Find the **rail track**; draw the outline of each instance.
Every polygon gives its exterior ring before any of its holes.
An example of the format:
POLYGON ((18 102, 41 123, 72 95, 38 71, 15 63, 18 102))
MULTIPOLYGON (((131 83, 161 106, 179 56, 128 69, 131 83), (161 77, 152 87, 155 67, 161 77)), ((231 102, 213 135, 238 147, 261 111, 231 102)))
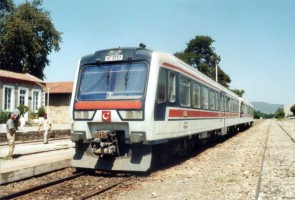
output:
POLYGON ((261 181, 263 177, 263 171, 265 163, 266 154, 268 147, 269 134, 271 129, 271 126, 275 126, 273 125, 274 121, 276 125, 280 127, 280 130, 286 134, 290 139, 293 143, 295 146, 295 140, 287 130, 279 123, 277 121, 271 120, 269 124, 265 140, 264 146, 264 150, 262 155, 262 159, 260 167, 259 174, 256 187, 255 194, 255 200, 261 199, 259 197, 261 189, 261 181))
POLYGON ((73 174, 64 178, 58 179, 39 185, 32 187, 0 197, 1 200, 12 199, 33 199, 38 196, 46 197, 44 199, 58 199, 62 197, 71 198, 71 197, 75 199, 82 200, 98 195, 100 195, 109 190, 134 178, 135 178, 135 175, 119 175, 119 176, 111 174, 97 173, 99 174, 91 173, 91 174, 84 172, 78 172, 80 173, 73 174), (81 191, 79 195, 78 192, 66 192, 69 190, 76 190, 71 187, 71 182, 79 179, 83 178, 83 181, 79 181, 81 183, 76 185, 81 185, 82 182, 87 182, 87 178, 89 183, 92 183, 97 186, 85 188, 81 187, 77 189, 81 191), (64 195, 54 192, 58 189, 55 188, 59 188, 60 192, 64 191, 64 195), (100 181, 97 182, 90 180, 94 177, 98 178, 100 181), (104 180, 109 179, 106 181, 104 180))

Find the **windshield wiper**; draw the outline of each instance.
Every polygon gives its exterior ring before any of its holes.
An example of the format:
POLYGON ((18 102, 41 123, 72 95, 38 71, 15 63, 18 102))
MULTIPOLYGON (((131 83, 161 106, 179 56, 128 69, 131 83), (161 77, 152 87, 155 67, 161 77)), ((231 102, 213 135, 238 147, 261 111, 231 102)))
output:
POLYGON ((127 62, 127 71, 125 77, 125 89, 126 91, 128 81, 129 79, 129 73, 131 65, 131 62, 132 58, 130 57, 128 57, 127 62))
POLYGON ((96 66, 102 68, 102 69, 104 72, 106 76, 107 80, 107 86, 109 83, 110 73, 110 69, 108 70, 104 69, 99 58, 98 60, 97 58, 96 62, 96 66))

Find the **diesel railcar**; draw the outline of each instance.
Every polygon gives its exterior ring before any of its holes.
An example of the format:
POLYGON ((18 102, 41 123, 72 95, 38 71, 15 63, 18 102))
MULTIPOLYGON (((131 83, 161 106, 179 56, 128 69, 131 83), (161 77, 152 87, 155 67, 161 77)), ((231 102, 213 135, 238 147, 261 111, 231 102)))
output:
POLYGON ((104 170, 127 171, 146 171, 150 169, 152 161, 165 161, 172 154, 185 154, 190 148, 194 148, 201 141, 207 140, 213 137, 224 135, 231 131, 236 131, 249 127, 253 121, 253 107, 235 94, 177 58, 169 54, 141 48, 115 48, 95 52, 95 53, 81 58, 77 67, 71 103, 71 115, 73 119, 71 138, 75 145, 75 154, 72 160, 72 166, 78 168, 84 168, 104 170))

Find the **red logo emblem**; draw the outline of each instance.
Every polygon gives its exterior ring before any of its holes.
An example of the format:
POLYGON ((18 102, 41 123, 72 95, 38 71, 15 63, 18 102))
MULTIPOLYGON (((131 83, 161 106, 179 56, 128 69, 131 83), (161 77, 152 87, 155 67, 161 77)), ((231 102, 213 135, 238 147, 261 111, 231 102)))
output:
POLYGON ((111 122, 111 112, 109 111, 102 111, 102 122, 111 122))

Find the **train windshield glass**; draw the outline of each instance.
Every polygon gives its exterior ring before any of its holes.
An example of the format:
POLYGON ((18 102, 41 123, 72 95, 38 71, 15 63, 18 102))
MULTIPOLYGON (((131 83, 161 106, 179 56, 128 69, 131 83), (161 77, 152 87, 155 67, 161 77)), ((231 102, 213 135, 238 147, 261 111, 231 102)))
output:
POLYGON ((117 63, 95 66, 97 65, 86 66, 81 70, 79 87, 78 94, 77 98, 82 101, 93 100, 102 100, 125 99, 139 99, 143 97, 144 93, 147 74, 147 63, 143 62, 139 62, 133 63, 125 63, 115 64, 117 63))

